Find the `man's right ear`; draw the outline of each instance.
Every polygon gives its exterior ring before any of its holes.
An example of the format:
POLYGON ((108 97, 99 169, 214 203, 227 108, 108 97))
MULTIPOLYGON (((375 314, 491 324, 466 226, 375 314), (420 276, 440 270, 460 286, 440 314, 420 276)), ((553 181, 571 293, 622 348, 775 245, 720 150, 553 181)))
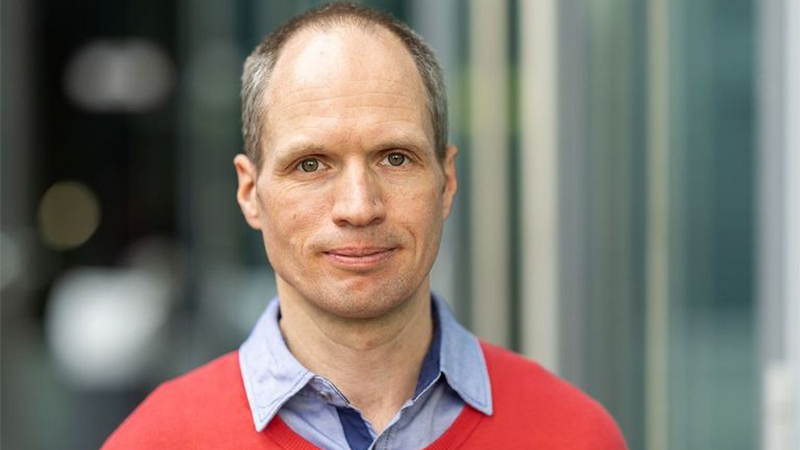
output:
POLYGON ((257 188, 256 184, 258 174, 255 166, 249 158, 243 154, 237 154, 233 161, 237 174, 238 179, 237 198, 238 203, 246 221, 252 228, 257 230, 261 228, 260 215, 260 205, 258 201, 257 188))

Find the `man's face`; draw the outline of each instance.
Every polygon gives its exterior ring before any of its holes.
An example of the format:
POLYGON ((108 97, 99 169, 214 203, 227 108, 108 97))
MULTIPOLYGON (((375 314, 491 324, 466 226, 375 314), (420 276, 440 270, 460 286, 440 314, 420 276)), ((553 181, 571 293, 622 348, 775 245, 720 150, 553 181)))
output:
POLYGON ((276 273, 282 301, 301 301, 336 316, 355 318, 379 317, 410 300, 429 294, 429 273, 438 250, 443 222, 449 214, 456 189, 455 148, 450 147, 442 164, 436 158, 426 93, 413 59, 395 37, 383 29, 371 32, 345 26, 327 31, 302 31, 286 44, 277 63, 267 93, 266 129, 263 138, 263 165, 259 172, 243 154, 235 159, 239 181, 238 199, 249 224, 262 232, 267 255, 276 273))

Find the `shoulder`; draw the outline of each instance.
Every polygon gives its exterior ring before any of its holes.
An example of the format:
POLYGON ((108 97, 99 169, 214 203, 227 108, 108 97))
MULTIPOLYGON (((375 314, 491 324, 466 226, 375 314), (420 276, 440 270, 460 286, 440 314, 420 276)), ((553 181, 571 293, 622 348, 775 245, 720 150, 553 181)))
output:
POLYGON ((238 352, 231 352, 183 375, 160 385, 147 397, 107 440, 102 450, 133 449, 147 448, 168 449, 194 448, 193 442, 202 442, 222 432, 229 432, 248 427, 253 430, 238 364, 238 352))
POLYGON ((482 342, 491 382, 494 413, 492 418, 501 422, 516 422, 521 428, 535 425, 534 430, 541 430, 542 436, 527 436, 535 439, 538 444, 546 443, 554 448, 620 450, 626 448, 624 439, 615 421, 602 405, 566 381, 553 374, 537 363, 505 349, 482 342))

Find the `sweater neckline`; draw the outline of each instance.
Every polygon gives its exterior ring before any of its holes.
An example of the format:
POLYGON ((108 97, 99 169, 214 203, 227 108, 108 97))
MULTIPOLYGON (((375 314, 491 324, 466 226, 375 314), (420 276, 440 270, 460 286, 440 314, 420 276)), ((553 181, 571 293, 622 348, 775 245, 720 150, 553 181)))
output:
MULTIPOLYGON (((462 411, 450 427, 435 441, 422 450, 454 450, 460 447, 463 443, 475 429, 484 415, 470 406, 465 404, 462 411)), ((322 450, 297 434, 276 415, 262 432, 285 450, 322 450)))

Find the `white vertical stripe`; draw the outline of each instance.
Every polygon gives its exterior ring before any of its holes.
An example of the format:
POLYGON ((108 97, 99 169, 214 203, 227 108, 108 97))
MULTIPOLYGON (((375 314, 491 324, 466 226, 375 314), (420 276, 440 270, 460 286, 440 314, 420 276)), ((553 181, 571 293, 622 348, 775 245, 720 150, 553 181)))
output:
POLYGON ((558 171, 558 56, 557 0, 531 0, 520 2, 520 38, 521 90, 520 113, 521 153, 521 183, 522 193, 520 197, 522 246, 521 260, 522 338, 523 351, 553 371, 558 371, 559 326, 558 303, 559 298, 558 171))
POLYGON ((786 7, 783 50, 785 61, 785 98, 784 102, 785 160, 783 179, 785 183, 785 261, 784 289, 786 308, 784 328, 786 335, 786 348, 794 399, 790 404, 794 415, 791 421, 788 448, 800 449, 800 3, 796 0, 785 0, 786 7))
POLYGON ((648 123, 647 176, 648 188, 646 226, 646 304, 645 323, 646 341, 645 364, 645 426, 646 446, 647 450, 668 450, 669 388, 668 377, 669 341, 669 298, 670 294, 669 247, 669 134, 670 130, 669 111, 669 5, 668 0, 650 0, 648 7, 648 123))
POLYGON ((481 337, 496 344, 508 346, 510 342, 509 238, 508 141, 508 109, 507 12, 506 1, 470 0, 470 114, 471 150, 470 176, 471 274, 473 330, 481 337))
POLYGON ((758 210, 759 214, 758 307, 760 327, 762 376, 763 383, 761 445, 762 450, 787 450, 800 448, 800 177, 800 42, 800 4, 795 0, 764 0, 759 4, 760 26, 759 34, 760 56, 758 72, 759 86, 759 181, 758 210))

